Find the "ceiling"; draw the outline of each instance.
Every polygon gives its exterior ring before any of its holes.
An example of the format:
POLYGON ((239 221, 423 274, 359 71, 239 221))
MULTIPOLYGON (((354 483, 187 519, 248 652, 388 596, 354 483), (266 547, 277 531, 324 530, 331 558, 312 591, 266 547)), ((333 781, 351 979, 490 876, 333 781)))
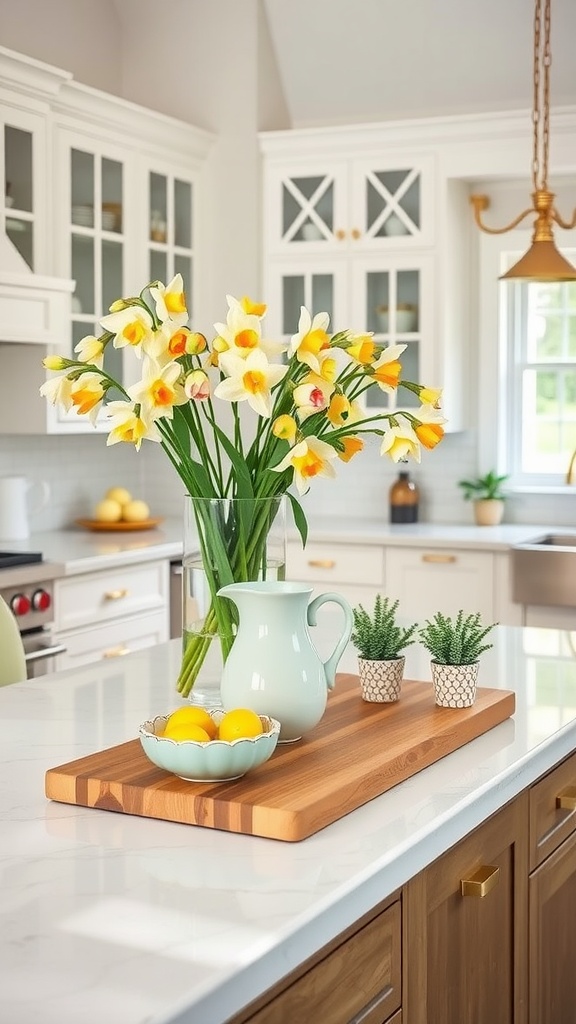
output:
MULTIPOLYGON (((534 7, 532 0, 263 0, 286 100, 293 127, 324 125, 503 109, 526 109, 532 106, 533 25, 534 7)), ((576 63, 573 56, 576 33, 576 0, 552 0, 551 33, 552 62, 551 77, 551 105, 576 104, 576 63)))

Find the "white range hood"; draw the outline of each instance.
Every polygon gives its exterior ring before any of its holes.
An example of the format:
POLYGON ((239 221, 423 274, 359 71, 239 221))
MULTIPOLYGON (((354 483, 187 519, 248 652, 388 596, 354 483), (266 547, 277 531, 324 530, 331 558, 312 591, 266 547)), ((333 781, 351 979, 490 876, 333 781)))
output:
POLYGON ((70 326, 70 299, 75 283, 71 280, 40 275, 33 273, 4 231, 0 228, 0 342, 34 344, 62 347, 69 334, 70 326))

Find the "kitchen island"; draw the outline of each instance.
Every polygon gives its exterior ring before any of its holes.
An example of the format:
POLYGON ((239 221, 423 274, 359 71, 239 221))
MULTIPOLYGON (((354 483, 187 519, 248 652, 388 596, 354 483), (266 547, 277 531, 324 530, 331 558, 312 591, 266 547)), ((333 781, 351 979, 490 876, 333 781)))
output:
MULTIPOLYGON (((495 646, 481 664, 480 685, 516 689, 516 715, 483 736, 304 841, 294 844, 49 802, 44 797, 44 773, 49 768, 133 738, 141 721, 179 705, 174 686, 181 651, 177 640, 120 659, 0 689, 0 853, 1 857, 0 942, 1 1019, 8 1024, 169 1024, 218 1024, 228 1019, 423 871, 429 865, 576 750, 576 662, 568 633, 498 627, 495 646), (537 685, 542 670, 548 685, 537 685)), ((429 679, 422 649, 408 649, 407 677, 429 679)), ((348 650, 339 668, 354 672, 355 655, 348 650)))

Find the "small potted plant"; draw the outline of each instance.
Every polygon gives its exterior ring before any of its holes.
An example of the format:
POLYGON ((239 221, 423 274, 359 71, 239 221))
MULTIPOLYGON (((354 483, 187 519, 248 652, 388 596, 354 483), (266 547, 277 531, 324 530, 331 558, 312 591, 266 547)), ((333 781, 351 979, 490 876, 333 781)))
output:
POLYGON ((454 619, 438 611, 419 631, 419 639, 431 656, 431 665, 436 704, 441 707, 461 708, 472 706, 475 699, 480 655, 494 645, 484 641, 496 624, 482 625, 480 613, 472 613, 465 616, 462 608, 454 619))
POLYGON ((492 470, 484 476, 469 480, 460 480, 457 485, 462 488, 464 499, 473 502, 475 521, 477 525, 498 525, 502 520, 504 509, 504 502, 506 495, 501 487, 508 478, 508 474, 498 475, 492 470))
POLYGON ((378 594, 375 599, 373 613, 369 614, 361 604, 353 609, 354 627, 351 637, 352 642, 357 650, 362 699, 371 702, 390 702, 398 700, 404 671, 405 657, 400 654, 405 648, 416 640, 417 622, 405 628, 396 623, 396 615, 399 601, 392 602, 378 594))

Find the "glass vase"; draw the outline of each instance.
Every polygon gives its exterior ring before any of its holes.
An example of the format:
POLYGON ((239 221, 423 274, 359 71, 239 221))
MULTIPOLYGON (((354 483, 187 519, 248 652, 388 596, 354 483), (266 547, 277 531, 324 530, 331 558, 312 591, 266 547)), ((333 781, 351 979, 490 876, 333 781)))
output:
POLYGON ((183 634, 182 665, 177 684, 178 691, 193 703, 208 708, 220 706, 220 685, 223 665, 233 644, 238 624, 237 609, 231 601, 217 595, 220 588, 230 583, 260 580, 285 580, 286 548, 286 496, 282 495, 271 498, 249 499, 217 499, 186 498, 184 519, 183 588, 183 634))

